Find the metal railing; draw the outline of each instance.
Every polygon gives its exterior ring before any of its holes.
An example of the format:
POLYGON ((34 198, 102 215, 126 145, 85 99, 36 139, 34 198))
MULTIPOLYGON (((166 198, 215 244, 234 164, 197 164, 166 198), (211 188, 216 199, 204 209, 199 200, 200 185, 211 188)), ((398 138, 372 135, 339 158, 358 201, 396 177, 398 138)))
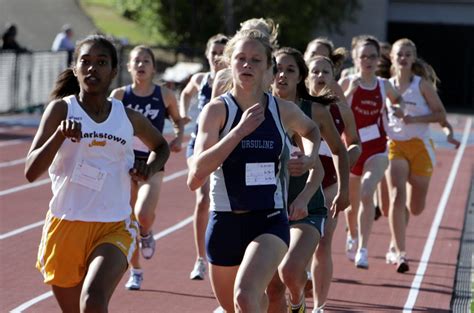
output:
MULTIPOLYGON (((6 113, 30 110, 38 107, 42 108, 49 100, 49 95, 53 88, 59 74, 66 69, 68 56, 67 52, 36 51, 29 53, 21 53, 17 54, 9 51, 0 51, 0 113, 6 113)), ((184 61, 203 62, 202 58, 196 57, 197 51, 184 51, 175 47, 152 47, 156 57, 156 69, 158 73, 162 73, 168 67, 180 61, 184 61)), ((112 83, 111 89, 127 84, 131 82, 130 75, 127 70, 127 65, 128 55, 133 46, 119 46, 117 50, 120 62, 119 67, 119 72, 116 78, 112 83)))
POLYGON ((22 53, 18 54, 11 52, 0 52, 0 113, 17 111, 21 111, 44 104, 48 101, 49 95, 53 87, 57 77, 67 66, 67 52, 46 52, 22 53))

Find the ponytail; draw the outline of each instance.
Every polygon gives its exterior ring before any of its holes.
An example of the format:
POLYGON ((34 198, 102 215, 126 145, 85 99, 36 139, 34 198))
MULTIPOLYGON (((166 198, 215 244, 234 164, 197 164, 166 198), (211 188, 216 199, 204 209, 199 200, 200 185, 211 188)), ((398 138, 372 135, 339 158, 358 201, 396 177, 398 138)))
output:
POLYGON ((425 79, 430 83, 432 84, 435 90, 437 90, 437 85, 440 81, 440 80, 432 66, 427 63, 427 62, 420 58, 417 58, 415 62, 413 63, 412 68, 412 72, 416 75, 420 76, 425 79))
POLYGON ((301 99, 308 100, 312 102, 316 102, 321 104, 325 106, 328 106, 332 104, 337 102, 339 99, 336 95, 335 96, 329 88, 329 87, 325 86, 318 94, 318 95, 314 96, 310 95, 306 88, 305 87, 303 92, 303 90, 298 90, 298 93, 301 99))
POLYGON ((71 68, 68 68, 60 74, 56 80, 54 88, 50 95, 50 100, 62 99, 63 98, 70 95, 75 95, 79 94, 80 88, 78 81, 71 68))
POLYGON ((334 65, 334 71, 335 77, 339 75, 340 72, 344 62, 346 60, 348 53, 346 49, 342 47, 339 47, 334 50, 329 57, 333 63, 334 65))

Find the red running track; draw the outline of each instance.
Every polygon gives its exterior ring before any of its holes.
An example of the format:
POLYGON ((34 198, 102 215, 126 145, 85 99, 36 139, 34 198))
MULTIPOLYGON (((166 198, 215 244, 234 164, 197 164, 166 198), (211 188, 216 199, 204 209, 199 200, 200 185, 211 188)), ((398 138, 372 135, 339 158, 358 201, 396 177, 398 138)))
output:
MULTIPOLYGON (((455 127, 457 138, 468 137, 466 146, 457 151, 446 145, 439 129, 434 128, 435 140, 439 144, 436 150, 437 163, 429 190, 426 210, 421 216, 411 219, 407 232, 407 247, 411 267, 408 273, 398 274, 392 266, 385 264, 384 257, 390 237, 387 219, 382 218, 375 222, 369 245, 369 270, 356 269, 346 258, 344 252, 344 225, 338 225, 333 244, 334 276, 325 312, 394 312, 406 310, 433 312, 449 312, 459 248, 467 199, 474 167, 474 132, 470 126, 473 117, 452 115, 448 117, 455 127), (443 208, 444 214, 440 215, 433 246, 427 262, 420 262, 429 238, 430 229, 443 208), (459 169, 451 175, 452 185, 448 184, 451 172, 457 163, 459 169), (422 273, 421 268, 426 265, 426 271, 422 273)), ((41 177, 36 185, 28 184, 23 175, 24 160, 35 129, 24 127, 0 127, 0 277, 2 281, 0 289, 0 312, 60 312, 49 286, 43 284, 41 275, 34 267, 42 223, 51 194, 50 185, 46 176, 41 177)), ((145 273, 142 291, 126 291, 123 286, 128 274, 122 279, 110 303, 110 312, 212 312, 217 306, 207 276, 205 281, 190 281, 188 276, 195 259, 191 218, 194 204, 194 194, 187 189, 185 182, 186 165, 184 152, 172 155, 166 166, 166 179, 158 206, 154 230, 161 235, 157 243, 157 252, 152 260, 142 262, 145 273)), ((312 300, 307 298, 308 310, 312 307, 312 300)))

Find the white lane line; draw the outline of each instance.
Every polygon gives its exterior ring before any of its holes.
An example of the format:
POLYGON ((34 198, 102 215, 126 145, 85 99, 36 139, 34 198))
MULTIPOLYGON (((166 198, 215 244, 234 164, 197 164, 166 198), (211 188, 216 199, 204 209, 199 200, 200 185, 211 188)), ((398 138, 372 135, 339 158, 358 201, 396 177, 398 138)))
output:
MULTIPOLYGON (((154 239, 157 240, 161 239, 175 232, 184 227, 192 222, 193 216, 191 215, 172 226, 154 235, 154 239)), ((53 293, 50 291, 34 298, 23 303, 19 306, 10 311, 10 313, 18 313, 22 312, 32 306, 48 298, 53 296, 53 293)))
POLYGON ((9 140, 2 142, 0 142, 0 147, 2 147, 18 144, 24 143, 28 141, 29 140, 21 140, 17 139, 15 140, 9 140))
POLYGON ((19 313, 28 308, 39 302, 40 302, 54 295, 52 291, 49 291, 26 302, 22 304, 9 312, 12 313, 19 313))
POLYGON ((0 191, 0 197, 6 195, 20 191, 36 187, 49 183, 50 183, 50 179, 48 178, 34 182, 18 186, 8 189, 0 191))
POLYGON ((21 158, 23 159, 11 160, 13 161, 0 162, 0 168, 9 167, 9 166, 13 166, 24 163, 26 160, 26 158, 21 158))
POLYGON ((155 241, 165 237, 178 230, 182 228, 193 221, 193 215, 191 215, 172 226, 154 235, 154 237, 155 241))
POLYGON ((163 182, 167 182, 182 176, 187 174, 189 170, 185 169, 177 172, 176 172, 164 177, 163 180, 163 182))
POLYGON ((472 123, 472 118, 469 118, 466 123, 463 134, 461 146, 459 148, 456 155, 446 184, 435 215, 422 255, 417 271, 411 285, 411 288, 407 299, 403 309, 403 313, 411 313, 416 301, 429 261, 431 254, 437 235, 438 230, 443 217, 447 202, 453 186, 467 143, 472 123))
MULTIPOLYGON (((15 229, 9 232, 2 234, 0 234, 0 240, 2 240, 16 235, 34 228, 39 227, 43 225, 44 221, 40 221, 32 224, 27 225, 23 227, 15 229)), ((175 172, 163 178, 163 182, 167 182, 175 179, 182 176, 186 175, 188 171, 189 170, 186 169, 175 172)), ((49 179, 47 179, 46 182, 49 182, 49 179)))
POLYGON ((43 225, 44 223, 43 219, 42 221, 41 221, 21 227, 9 232, 2 234, 0 234, 0 240, 2 240, 16 235, 29 230, 43 225))

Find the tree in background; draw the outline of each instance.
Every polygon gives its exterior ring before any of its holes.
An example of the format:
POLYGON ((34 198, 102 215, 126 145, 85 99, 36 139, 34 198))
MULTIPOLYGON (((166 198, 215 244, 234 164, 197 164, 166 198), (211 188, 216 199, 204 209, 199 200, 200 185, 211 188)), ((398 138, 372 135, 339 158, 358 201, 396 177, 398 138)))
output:
POLYGON ((232 35, 239 26, 240 22, 250 18, 257 17, 271 18, 280 24, 280 30, 279 41, 281 45, 296 47, 302 50, 318 30, 339 31, 339 26, 342 22, 353 19, 355 13, 360 7, 358 0, 267 0, 241 0, 237 1, 231 0, 218 1, 214 0, 117 0, 117 5, 123 15, 142 24, 152 37, 158 33, 166 39, 168 44, 185 49, 202 49, 208 37, 220 32, 232 35))

